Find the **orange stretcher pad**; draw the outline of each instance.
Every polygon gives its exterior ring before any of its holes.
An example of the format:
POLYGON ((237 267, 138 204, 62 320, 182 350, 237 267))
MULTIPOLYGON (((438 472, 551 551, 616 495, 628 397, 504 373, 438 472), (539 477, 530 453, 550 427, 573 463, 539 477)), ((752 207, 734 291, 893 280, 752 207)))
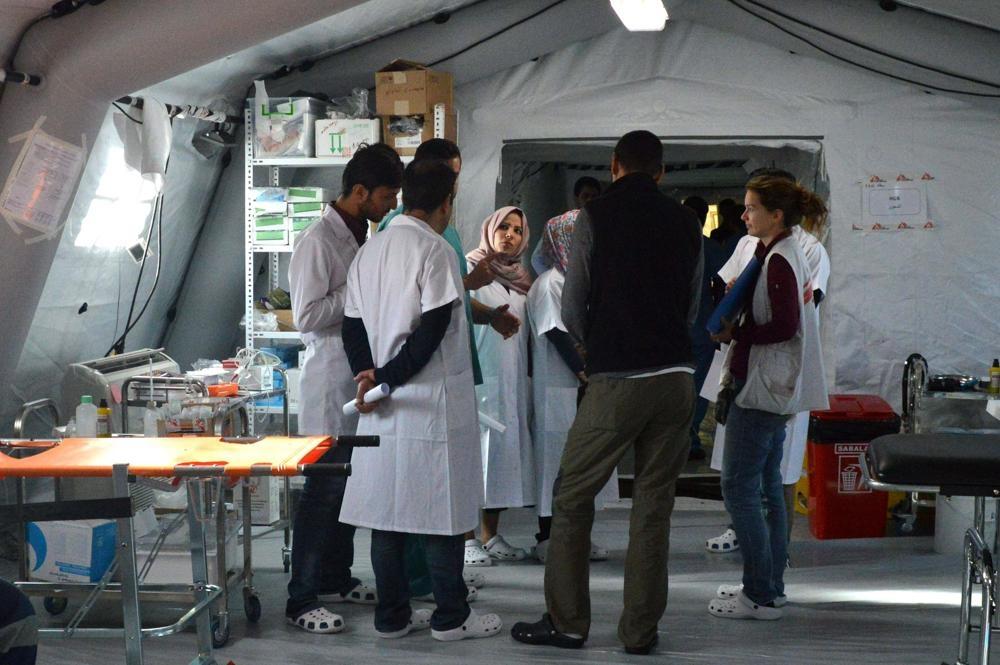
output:
POLYGON ((266 475, 291 476, 300 474, 300 465, 315 463, 334 444, 330 436, 305 437, 266 437, 254 442, 242 443, 228 442, 216 437, 126 438, 73 438, 54 441, 40 441, 0 442, 0 477, 111 477, 114 465, 127 464, 129 473, 139 476, 152 477, 175 476, 178 469, 186 467, 221 467, 224 476, 237 477, 266 475), (29 455, 20 459, 4 454, 5 450, 29 450, 29 455))

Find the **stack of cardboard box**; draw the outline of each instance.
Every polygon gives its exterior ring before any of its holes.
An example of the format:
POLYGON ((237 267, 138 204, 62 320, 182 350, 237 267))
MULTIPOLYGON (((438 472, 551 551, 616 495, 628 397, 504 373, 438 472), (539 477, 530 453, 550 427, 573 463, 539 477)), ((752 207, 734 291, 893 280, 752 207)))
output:
POLYGON ((401 155, 413 155, 420 143, 434 137, 434 106, 442 103, 445 108, 445 120, 442 137, 457 141, 457 127, 454 107, 452 77, 450 73, 432 70, 419 63, 405 60, 395 60, 376 73, 376 113, 382 121, 382 139, 401 155))
POLYGON ((254 210, 254 244, 264 246, 293 246, 298 235, 322 216, 323 207, 328 202, 333 200, 333 193, 329 190, 317 187, 270 188, 253 188, 254 210))

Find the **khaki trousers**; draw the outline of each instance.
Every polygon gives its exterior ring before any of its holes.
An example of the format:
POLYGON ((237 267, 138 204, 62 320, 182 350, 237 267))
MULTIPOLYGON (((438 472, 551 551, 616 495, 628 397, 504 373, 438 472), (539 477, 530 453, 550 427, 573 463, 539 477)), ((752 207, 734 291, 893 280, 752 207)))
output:
POLYGON ((669 531, 676 481, 687 459, 690 445, 689 430, 694 404, 693 376, 688 373, 676 372, 641 379, 612 379, 600 376, 592 378, 568 436, 554 492, 552 528, 545 570, 545 595, 548 612, 557 630, 587 637, 590 628, 589 565, 590 537, 594 516, 594 498, 609 478, 629 446, 635 446, 635 480, 624 579, 624 607, 617 634, 627 647, 644 646, 652 641, 667 603, 669 531))

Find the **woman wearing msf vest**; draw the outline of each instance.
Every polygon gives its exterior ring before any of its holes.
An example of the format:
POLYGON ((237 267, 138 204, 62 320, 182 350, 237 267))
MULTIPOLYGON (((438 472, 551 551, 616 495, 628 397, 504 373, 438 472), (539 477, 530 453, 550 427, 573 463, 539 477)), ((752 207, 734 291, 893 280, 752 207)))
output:
POLYGON ((709 613, 722 618, 775 620, 782 616, 781 608, 787 601, 782 580, 787 558, 786 515, 780 469, 786 420, 800 411, 829 408, 818 334, 818 319, 812 301, 809 265, 791 231, 804 217, 823 219, 827 213, 824 203, 814 194, 798 184, 780 178, 765 176, 752 179, 747 185, 744 219, 749 235, 758 238, 756 256, 763 265, 746 310, 738 322, 728 322, 714 340, 731 343, 721 383, 734 388, 735 399, 728 414, 722 473, 723 497, 739 541, 744 564, 742 585, 722 585, 709 605, 709 613), (766 517, 762 509, 762 493, 767 506, 766 517))

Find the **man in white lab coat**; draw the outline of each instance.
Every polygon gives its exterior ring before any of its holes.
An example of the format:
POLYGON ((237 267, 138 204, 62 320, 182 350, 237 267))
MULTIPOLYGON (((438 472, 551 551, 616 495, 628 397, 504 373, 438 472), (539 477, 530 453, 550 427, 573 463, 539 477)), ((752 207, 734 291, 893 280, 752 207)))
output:
POLYGON ((474 528, 483 502, 482 465, 462 283, 451 246, 440 236, 450 218, 456 175, 445 161, 425 160, 408 165, 403 182, 404 213, 386 230, 373 237, 358 254, 349 271, 343 335, 344 346, 358 385, 359 434, 381 436, 380 447, 356 450, 341 515, 344 522, 372 529, 372 561, 378 593, 374 627, 382 638, 397 638, 430 626, 433 638, 444 641, 496 635, 502 626, 496 614, 477 615, 470 610, 463 575, 464 533, 474 528), (405 534, 423 534, 436 609, 412 611, 404 561, 405 534), (387 400, 364 404, 363 394, 382 382, 393 390, 387 400))
MULTIPOLYGON (((382 143, 360 149, 344 168, 341 196, 325 209, 322 219, 305 230, 294 246, 289 272, 294 321, 307 348, 301 376, 300 434, 327 435, 354 434, 358 418, 343 416, 341 407, 355 396, 354 377, 344 355, 341 334, 346 296, 348 268, 365 239, 369 221, 381 219, 395 204, 402 180, 402 164, 396 152, 382 143)), ((354 526, 339 522, 346 478, 309 477, 306 483, 295 519, 291 577, 286 612, 287 621, 313 633, 335 633, 344 628, 342 617, 327 610, 320 601, 375 603, 375 591, 352 576, 354 526)), ((334 447, 321 461, 342 463, 351 461, 351 447, 334 447)))

